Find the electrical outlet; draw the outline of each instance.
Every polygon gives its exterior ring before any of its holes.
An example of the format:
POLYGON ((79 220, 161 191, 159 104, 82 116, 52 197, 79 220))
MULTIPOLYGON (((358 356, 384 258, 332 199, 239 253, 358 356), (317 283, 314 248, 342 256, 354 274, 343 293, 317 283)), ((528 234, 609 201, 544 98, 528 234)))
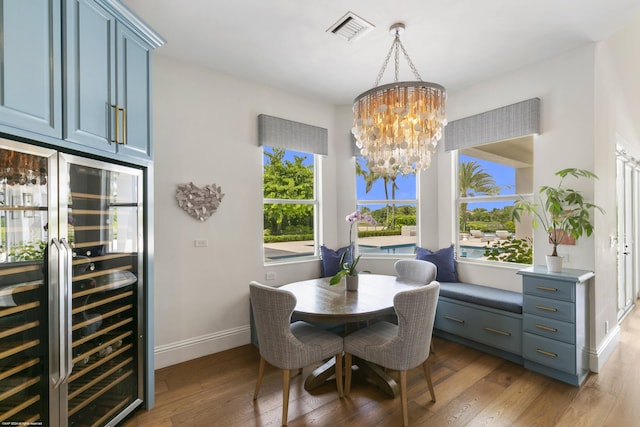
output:
POLYGON ((268 281, 272 281, 276 279, 276 273, 274 272, 267 272, 265 275, 265 280, 268 281))
POLYGON ((609 322, 607 321, 605 321, 605 334, 607 334, 609 330, 609 322))
POLYGON ((194 246, 197 247, 208 247, 208 240, 206 239, 195 239, 194 242, 194 246))

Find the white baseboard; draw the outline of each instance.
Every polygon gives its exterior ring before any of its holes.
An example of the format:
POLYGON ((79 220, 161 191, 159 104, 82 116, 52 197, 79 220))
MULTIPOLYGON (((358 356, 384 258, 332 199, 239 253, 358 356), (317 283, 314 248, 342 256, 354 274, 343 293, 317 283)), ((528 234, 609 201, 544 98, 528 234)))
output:
POLYGON ((592 372, 599 372, 618 345, 620 340, 620 328, 618 324, 616 324, 594 352, 593 350, 589 351, 589 367, 592 372))
POLYGON ((250 327, 247 325, 241 327, 230 329, 209 334, 155 347, 154 352, 155 369, 159 369, 165 367, 204 356, 250 343, 250 327))

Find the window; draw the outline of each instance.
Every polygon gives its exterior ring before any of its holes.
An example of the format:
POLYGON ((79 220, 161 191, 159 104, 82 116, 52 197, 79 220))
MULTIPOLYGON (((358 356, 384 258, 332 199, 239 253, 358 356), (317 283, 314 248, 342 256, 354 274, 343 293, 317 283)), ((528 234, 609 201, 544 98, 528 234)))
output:
POLYGON ((312 256, 316 254, 317 215, 319 203, 316 197, 317 168, 316 161, 319 157, 313 154, 282 148, 275 148, 263 146, 263 186, 264 230, 264 254, 265 262, 287 261, 299 257, 312 256))
POLYGON ((457 175, 458 259, 473 259, 479 261, 497 261, 528 264, 532 264, 532 238, 533 232, 530 221, 513 222, 512 213, 515 202, 521 198, 531 198, 533 165, 533 136, 515 139, 460 149, 458 153, 457 175))
POLYGON ((258 144, 263 147, 263 214, 264 228, 263 247, 265 263, 283 261, 298 257, 310 257, 316 255, 319 205, 317 186, 319 172, 320 156, 328 154, 328 131, 324 128, 261 114, 258 117, 258 144))
POLYGON ((417 243, 417 183, 416 174, 390 176, 369 172, 364 157, 356 156, 356 200, 358 211, 370 213, 375 219, 378 225, 358 224, 358 250, 359 254, 376 255, 382 255, 413 254, 417 243))

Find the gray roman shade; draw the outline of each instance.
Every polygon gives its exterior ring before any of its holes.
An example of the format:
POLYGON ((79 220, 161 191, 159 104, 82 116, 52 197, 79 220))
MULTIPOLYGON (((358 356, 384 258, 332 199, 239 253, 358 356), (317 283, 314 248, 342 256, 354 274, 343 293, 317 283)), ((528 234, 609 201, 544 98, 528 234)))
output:
POLYGON ((261 146, 267 146, 323 155, 328 155, 328 133, 327 129, 284 119, 266 115, 261 113, 258 117, 258 144, 261 146))
POLYGON ((444 146, 446 151, 461 149, 498 141, 535 134, 539 134, 540 110, 540 98, 533 98, 528 100, 517 103, 454 121, 448 124, 445 128, 444 146))

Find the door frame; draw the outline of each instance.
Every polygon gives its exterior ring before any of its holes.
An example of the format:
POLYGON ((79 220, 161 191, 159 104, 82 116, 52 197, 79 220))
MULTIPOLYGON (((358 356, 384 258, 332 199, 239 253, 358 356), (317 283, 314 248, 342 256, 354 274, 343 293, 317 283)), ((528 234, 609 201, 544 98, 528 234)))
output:
POLYGON ((617 300, 618 320, 621 321, 630 311, 634 306, 639 296, 638 280, 640 276, 640 255, 638 251, 638 244, 640 228, 640 161, 629 154, 619 143, 616 147, 616 194, 617 226, 617 286, 618 296, 617 300))

